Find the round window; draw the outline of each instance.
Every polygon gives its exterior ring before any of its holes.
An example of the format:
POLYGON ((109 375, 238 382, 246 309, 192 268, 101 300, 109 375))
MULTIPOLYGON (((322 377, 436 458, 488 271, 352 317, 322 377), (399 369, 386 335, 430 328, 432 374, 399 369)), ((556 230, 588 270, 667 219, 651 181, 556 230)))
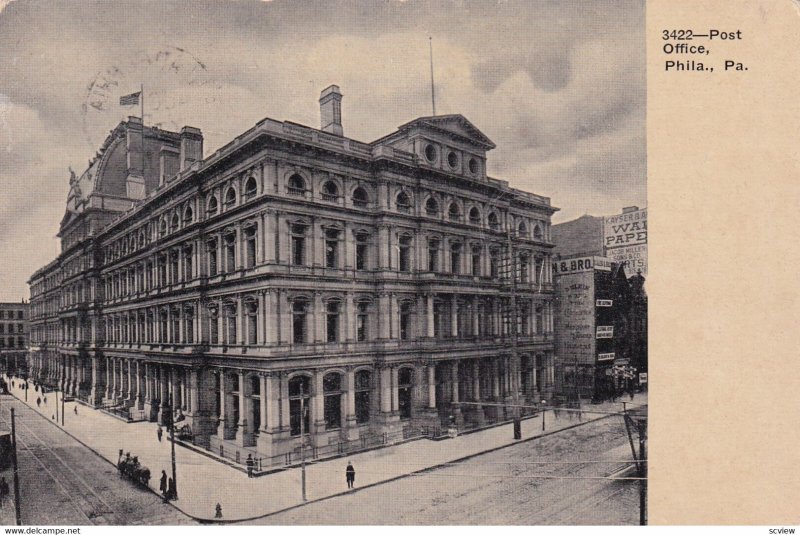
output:
POLYGON ((478 170, 478 163, 476 159, 474 158, 470 158, 468 164, 469 167, 469 171, 473 174, 477 174, 478 170))
POLYGON ((456 153, 451 151, 452 152, 449 152, 447 157, 449 166, 454 169, 457 167, 458 163, 458 157, 456 153))
POLYGON ((433 162, 435 161, 437 153, 436 149, 432 144, 428 144, 425 148, 425 155, 428 161, 433 162))

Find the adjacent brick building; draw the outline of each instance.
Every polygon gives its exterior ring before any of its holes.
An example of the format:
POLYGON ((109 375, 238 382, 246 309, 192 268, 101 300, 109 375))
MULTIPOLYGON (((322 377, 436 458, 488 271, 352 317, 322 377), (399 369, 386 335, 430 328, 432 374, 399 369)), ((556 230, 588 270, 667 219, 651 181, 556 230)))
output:
POLYGON ((29 315, 29 304, 23 300, 21 303, 0 302, 0 351, 25 351, 28 347, 28 339, 29 329, 28 325, 29 315))

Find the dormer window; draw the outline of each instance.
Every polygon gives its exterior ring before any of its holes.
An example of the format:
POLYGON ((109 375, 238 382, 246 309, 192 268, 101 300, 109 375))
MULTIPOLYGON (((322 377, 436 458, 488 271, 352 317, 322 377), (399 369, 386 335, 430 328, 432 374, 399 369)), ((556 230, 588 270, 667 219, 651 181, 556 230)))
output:
POLYGON ((456 169, 458 166, 459 160, 458 156, 454 151, 450 151, 447 155, 447 160, 448 164, 451 169, 456 169))
POLYGON ((468 168, 470 173, 474 175, 478 174, 480 167, 477 159, 475 158, 470 158, 468 161, 468 168))

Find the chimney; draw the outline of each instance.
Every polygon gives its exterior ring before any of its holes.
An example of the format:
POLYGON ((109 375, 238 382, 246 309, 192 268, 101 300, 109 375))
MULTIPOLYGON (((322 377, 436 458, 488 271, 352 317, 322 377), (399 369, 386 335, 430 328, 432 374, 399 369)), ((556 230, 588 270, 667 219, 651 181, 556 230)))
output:
POLYGON ((321 130, 339 136, 343 136, 343 131, 341 119, 341 105, 342 95, 338 86, 332 85, 322 91, 320 98, 321 130))
POLYGON ((188 126, 184 126, 181 130, 180 135, 180 169, 181 171, 189 167, 194 163, 201 160, 203 156, 203 138, 201 130, 197 128, 188 126))

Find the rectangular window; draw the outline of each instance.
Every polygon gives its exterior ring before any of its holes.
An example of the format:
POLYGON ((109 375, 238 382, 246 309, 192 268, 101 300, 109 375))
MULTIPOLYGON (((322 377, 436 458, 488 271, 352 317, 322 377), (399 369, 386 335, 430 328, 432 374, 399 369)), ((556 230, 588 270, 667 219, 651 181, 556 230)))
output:
POLYGON ((246 244, 246 268, 253 268, 256 264, 256 240, 255 235, 251 235, 253 236, 248 237, 246 244))
POLYGON ((218 319, 216 315, 210 315, 209 320, 209 335, 211 344, 219 344, 218 327, 218 319))
POLYGON ((249 313, 248 316, 248 343, 251 345, 257 345, 257 313, 249 313))
POLYGON ((356 248, 356 270, 366 270, 366 265, 367 245, 363 243, 357 243, 356 248))
POLYGON ((292 261, 293 265, 300 266, 304 265, 305 253, 304 251, 305 247, 305 241, 304 237, 300 236, 292 236, 292 261))
POLYGON ((329 303, 327 309, 326 328, 327 326, 327 342, 337 342, 339 339, 339 316, 338 303, 329 303))

